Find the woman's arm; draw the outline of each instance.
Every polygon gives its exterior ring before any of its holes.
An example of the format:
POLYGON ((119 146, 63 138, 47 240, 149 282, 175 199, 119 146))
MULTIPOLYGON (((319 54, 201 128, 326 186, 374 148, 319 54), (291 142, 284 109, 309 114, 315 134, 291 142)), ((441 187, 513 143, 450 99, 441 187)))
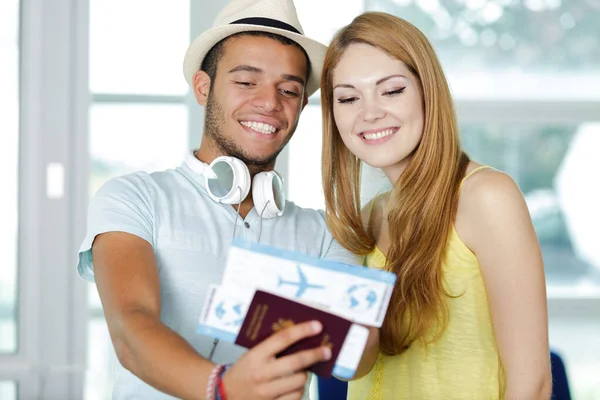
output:
POLYGON ((505 400, 549 399, 551 395, 551 375, 548 336, 548 325, 546 291, 543 263, 539 245, 524 198, 518 187, 510 177, 500 172, 490 170, 478 173, 466 181, 462 190, 456 222, 457 231, 465 243, 475 254, 479 262, 488 297, 497 345, 506 376, 506 387, 505 400))
POLYGON ((379 328, 366 326, 369 330, 369 336, 367 342, 363 351, 362 357, 356 370, 354 376, 350 379, 341 378, 336 376, 336 378, 343 381, 354 380, 358 379, 366 375, 370 372, 374 365, 379 351, 379 328))

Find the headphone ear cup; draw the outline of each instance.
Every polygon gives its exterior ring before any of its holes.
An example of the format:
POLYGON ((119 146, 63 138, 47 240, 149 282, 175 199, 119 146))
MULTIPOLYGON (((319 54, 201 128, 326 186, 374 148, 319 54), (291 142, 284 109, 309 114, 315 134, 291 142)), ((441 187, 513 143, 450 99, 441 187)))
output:
POLYGON ((233 157, 226 156, 216 157, 210 165, 210 169, 214 174, 205 173, 207 192, 212 199, 217 202, 227 204, 237 204, 244 200, 250 191, 250 174, 245 164, 241 161, 233 157))
POLYGON ((262 218, 268 219, 283 215, 285 206, 285 195, 283 189, 283 181, 280 175, 274 171, 269 171, 256 174, 253 179, 252 190, 254 205, 257 212, 262 218))

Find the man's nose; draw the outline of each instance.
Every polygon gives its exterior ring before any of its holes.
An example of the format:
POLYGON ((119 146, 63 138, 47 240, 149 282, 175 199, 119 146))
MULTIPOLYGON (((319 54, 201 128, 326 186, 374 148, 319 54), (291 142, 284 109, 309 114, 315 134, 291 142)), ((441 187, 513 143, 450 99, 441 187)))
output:
POLYGON ((274 87, 266 85, 259 88, 257 92, 253 101, 254 105, 262 109, 266 112, 270 112, 279 111, 281 107, 280 95, 278 89, 274 87))

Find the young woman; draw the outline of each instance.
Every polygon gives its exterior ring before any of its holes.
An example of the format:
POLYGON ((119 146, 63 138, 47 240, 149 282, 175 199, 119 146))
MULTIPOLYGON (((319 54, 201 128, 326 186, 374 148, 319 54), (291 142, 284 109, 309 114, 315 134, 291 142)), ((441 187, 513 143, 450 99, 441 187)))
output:
POLYGON ((432 46, 420 31, 408 22, 388 14, 369 12, 358 17, 335 36, 327 51, 321 85, 323 120, 323 183, 326 199, 328 224, 336 239, 348 249, 365 256, 366 266, 394 271, 397 280, 385 321, 376 340, 366 349, 354 380, 349 383, 349 399, 373 400, 404 399, 549 399, 551 391, 545 282, 541 253, 524 198, 515 182, 504 173, 471 161, 461 148, 453 103, 446 79, 432 46), (360 203, 360 162, 382 170, 393 185, 392 190, 377 197, 363 208, 360 203))

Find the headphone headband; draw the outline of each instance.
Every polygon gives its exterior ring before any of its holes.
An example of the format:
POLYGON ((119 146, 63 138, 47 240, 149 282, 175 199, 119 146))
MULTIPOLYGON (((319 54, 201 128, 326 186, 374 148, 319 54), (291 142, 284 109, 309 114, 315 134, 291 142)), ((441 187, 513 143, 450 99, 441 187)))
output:
POLYGON ((209 165, 196 158, 194 154, 189 154, 186 158, 186 164, 191 170, 205 177, 205 186, 208 194, 214 202, 225 204, 240 204, 247 196, 251 188, 255 208, 262 218, 272 218, 283 215, 285 204, 285 197, 283 187, 283 179, 280 174, 275 171, 258 172, 251 181, 249 171, 245 163, 236 158, 228 156, 221 156, 214 159, 209 165))

